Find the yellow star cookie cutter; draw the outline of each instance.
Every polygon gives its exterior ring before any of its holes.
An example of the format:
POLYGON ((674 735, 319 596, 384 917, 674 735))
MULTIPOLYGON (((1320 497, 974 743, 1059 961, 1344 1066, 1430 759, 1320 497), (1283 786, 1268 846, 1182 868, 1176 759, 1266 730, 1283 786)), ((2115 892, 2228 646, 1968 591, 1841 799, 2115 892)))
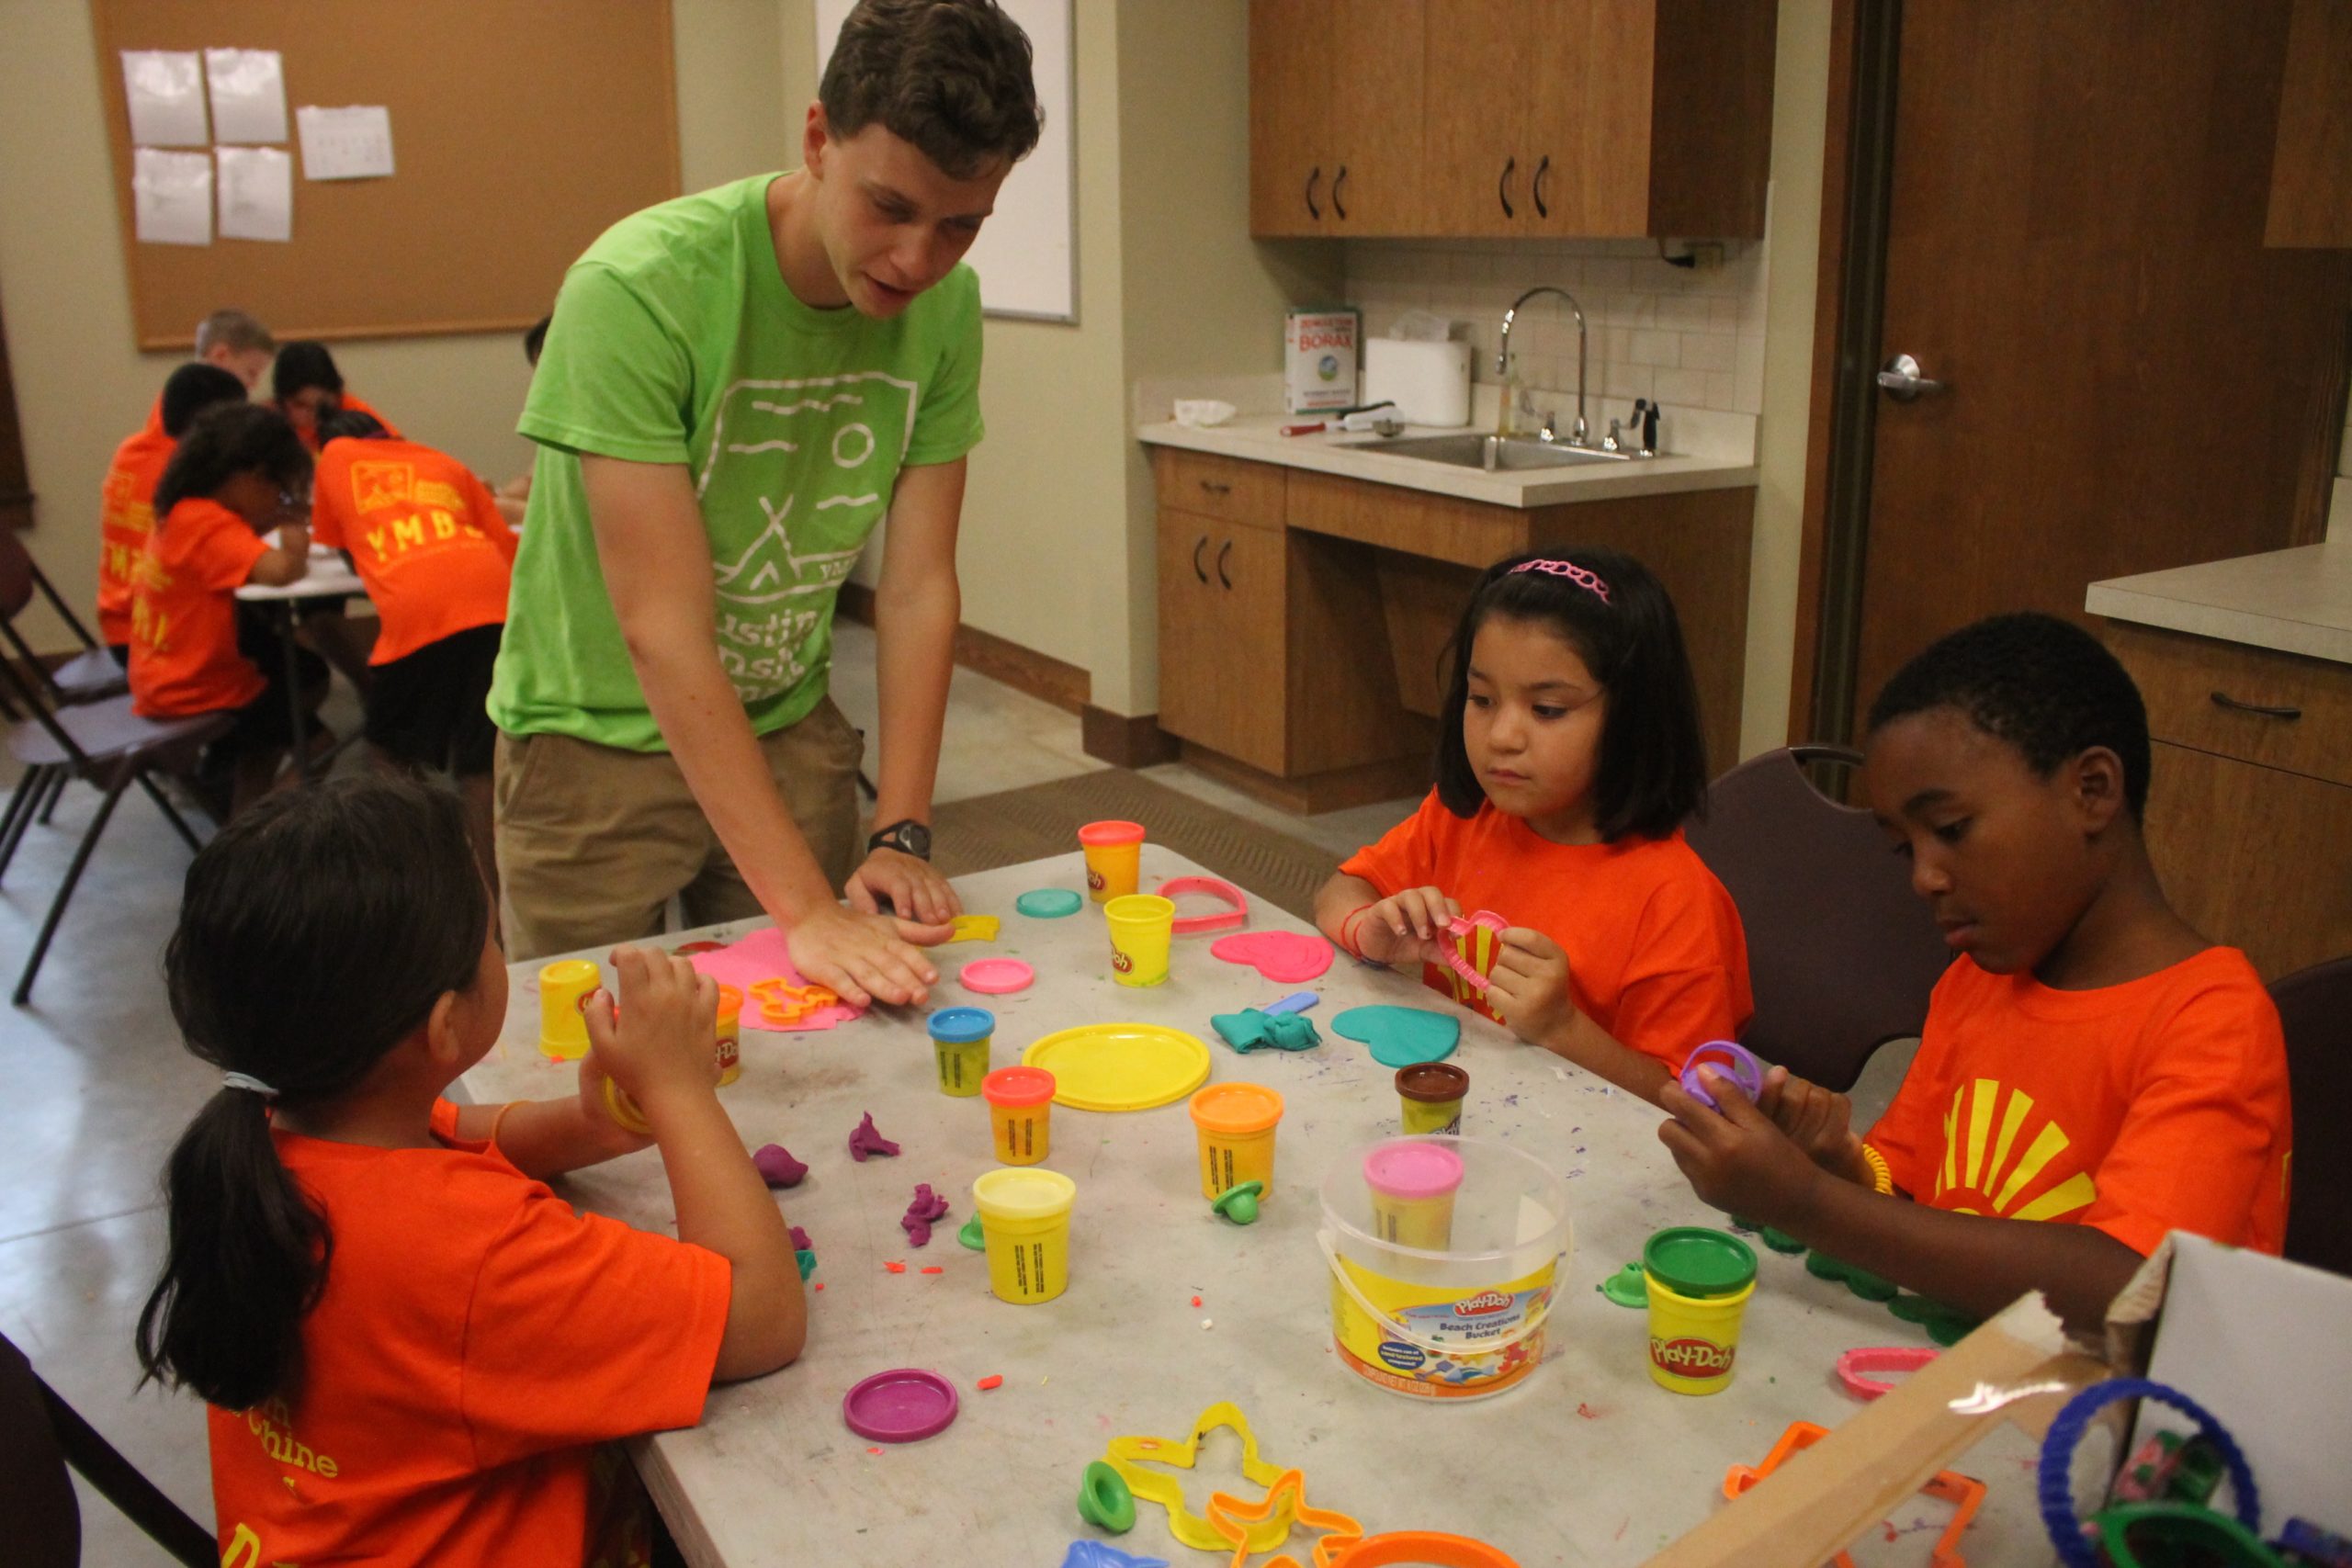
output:
POLYGON ((953 919, 954 934, 948 939, 949 944, 965 942, 993 942, 998 939, 1001 924, 1000 918, 992 915, 959 915, 953 919))
MULTIPOLYGON (((1182 1488, 1175 1476, 1138 1468, 1138 1461, 1191 1470, 1195 1466, 1200 1440, 1219 1427, 1234 1431, 1241 1440, 1240 1468, 1246 1480, 1271 1488, 1291 1472, 1259 1459, 1257 1442, 1245 1414, 1232 1403, 1223 1401, 1204 1410, 1193 1424, 1188 1437, 1182 1440, 1134 1436, 1113 1438, 1103 1456, 1137 1500, 1154 1503, 1167 1510, 1170 1533, 1181 1543, 1198 1551, 1222 1552, 1233 1548, 1236 1538, 1186 1508, 1182 1488)), ((1287 1539, 1297 1494, 1294 1491, 1275 1504, 1270 1489, 1267 1517, 1238 1525, 1245 1552, 1267 1550, 1287 1539)))
MULTIPOLYGON (((1286 1516, 1300 1527, 1324 1532, 1316 1541, 1311 1554, 1316 1568, 1330 1568, 1335 1556, 1363 1540, 1363 1527, 1354 1517, 1309 1506, 1305 1498, 1303 1472, 1295 1468, 1282 1472, 1264 1497, 1254 1505, 1220 1492, 1212 1494, 1207 1506, 1207 1521, 1235 1551, 1229 1568, 1243 1568, 1254 1550, 1248 1538, 1251 1528, 1262 1522, 1279 1522, 1286 1516)), ((1287 1553, 1272 1558, 1263 1568, 1301 1568, 1287 1553)))

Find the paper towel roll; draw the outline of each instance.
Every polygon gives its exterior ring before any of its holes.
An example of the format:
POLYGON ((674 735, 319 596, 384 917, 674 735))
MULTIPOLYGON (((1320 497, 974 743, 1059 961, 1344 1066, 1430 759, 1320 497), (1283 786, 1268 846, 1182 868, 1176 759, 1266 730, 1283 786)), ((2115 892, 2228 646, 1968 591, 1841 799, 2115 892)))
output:
POLYGON ((1368 404, 1392 399, 1408 423, 1456 428, 1470 423, 1471 345, 1464 342, 1416 342, 1374 337, 1365 342, 1365 381, 1362 400, 1368 404))

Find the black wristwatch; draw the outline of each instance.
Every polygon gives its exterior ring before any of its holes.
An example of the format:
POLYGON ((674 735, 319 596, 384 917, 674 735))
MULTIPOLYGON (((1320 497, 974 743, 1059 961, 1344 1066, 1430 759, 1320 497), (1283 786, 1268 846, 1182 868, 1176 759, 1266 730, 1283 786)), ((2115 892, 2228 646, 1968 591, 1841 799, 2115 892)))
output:
POLYGON ((932 833, 928 827, 911 819, 905 819, 876 831, 867 840, 868 852, 878 848, 889 847, 927 862, 931 857, 932 833))

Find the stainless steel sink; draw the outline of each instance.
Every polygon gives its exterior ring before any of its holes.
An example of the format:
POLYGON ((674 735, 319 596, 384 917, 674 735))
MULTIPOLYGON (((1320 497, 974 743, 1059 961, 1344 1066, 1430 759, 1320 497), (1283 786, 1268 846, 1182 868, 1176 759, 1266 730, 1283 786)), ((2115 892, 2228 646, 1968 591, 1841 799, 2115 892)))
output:
POLYGON ((1635 452, 1572 446, 1529 437, 1499 437, 1487 434, 1465 434, 1400 439, 1367 444, 1362 450, 1389 454, 1470 468, 1513 471, 1639 460, 1635 452))

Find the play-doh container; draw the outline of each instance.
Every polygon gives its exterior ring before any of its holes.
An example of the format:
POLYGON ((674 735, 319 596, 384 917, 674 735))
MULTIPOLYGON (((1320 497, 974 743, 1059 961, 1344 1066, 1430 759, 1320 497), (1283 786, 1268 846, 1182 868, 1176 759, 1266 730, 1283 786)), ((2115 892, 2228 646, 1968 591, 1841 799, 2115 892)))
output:
POLYGON ((1068 1283, 1070 1216, 1077 1187, 1068 1177, 1041 1168, 1000 1168, 983 1174, 973 1185, 974 1201, 981 1224, 991 1289, 998 1298, 1019 1305, 1050 1301, 1063 1292, 1068 1283))
POLYGON ((1114 980, 1132 987, 1158 986, 1167 979, 1175 911, 1173 901, 1157 895, 1130 894, 1111 899, 1104 907, 1114 980))
POLYGON ((1317 1236, 1331 1275, 1333 1336, 1340 1364, 1374 1385, 1418 1398, 1459 1401, 1498 1393, 1529 1378, 1542 1362, 1545 1324, 1573 1244, 1566 1180, 1535 1157, 1498 1141, 1446 1136, 1389 1139, 1348 1155, 1322 1184, 1323 1224, 1317 1236), (1440 1246, 1417 1246, 1406 1236, 1430 1237, 1439 1213, 1447 1221, 1440 1246))
POLYGON ((599 966, 592 961, 576 959, 559 961, 543 965, 538 974, 541 1021, 540 1051, 553 1060, 576 1060, 588 1054, 589 1041, 582 1008, 584 998, 603 984, 599 966))
POLYGON ((1467 1071, 1451 1063, 1419 1063, 1397 1069, 1394 1082, 1400 1100, 1402 1132, 1408 1136, 1435 1134, 1454 1134, 1461 1131, 1462 1106, 1470 1085, 1467 1071))
POLYGON ((1276 1130, 1283 1111, 1283 1100, 1276 1090, 1250 1083, 1227 1082, 1205 1087, 1192 1097, 1189 1109, 1196 1129, 1204 1196, 1213 1201, 1233 1187, 1250 1180, 1261 1183, 1261 1202, 1272 1197, 1276 1130))
POLYGON ((1050 1114, 1057 1088, 1054 1074, 1040 1068, 1015 1065, 986 1074, 980 1089, 989 1107, 993 1151, 999 1161, 1010 1166, 1032 1166, 1047 1157, 1050 1146, 1050 1114))
POLYGON ((1745 1306, 1756 1289, 1757 1259, 1752 1248, 1736 1236, 1707 1227, 1685 1226, 1658 1231, 1645 1245, 1642 1262, 1648 1300, 1648 1366, 1653 1381, 1672 1392, 1693 1395, 1716 1393, 1731 1382, 1745 1306))
POLYGON ((743 999, 742 992, 732 987, 722 985, 718 987, 718 1003, 716 1016, 716 1054, 718 1069, 718 1084, 722 1088, 730 1086, 741 1077, 741 1014, 743 999))
POLYGON ((963 1006, 938 1010, 927 1019, 928 1032, 934 1043, 939 1089, 946 1095, 967 1098, 979 1095, 989 1066, 990 1046, 995 1021, 992 1013, 984 1008, 963 1006))
POLYGON ((1142 824, 1122 820, 1102 820, 1085 825, 1078 831, 1084 857, 1090 897, 1101 904, 1137 891, 1140 880, 1140 849, 1147 833, 1142 824))

